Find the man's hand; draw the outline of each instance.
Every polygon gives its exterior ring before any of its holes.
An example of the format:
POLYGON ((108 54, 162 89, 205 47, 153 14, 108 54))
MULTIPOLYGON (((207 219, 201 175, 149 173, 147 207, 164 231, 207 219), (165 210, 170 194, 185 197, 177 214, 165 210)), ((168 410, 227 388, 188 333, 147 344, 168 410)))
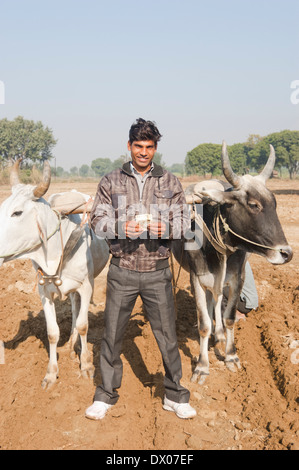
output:
POLYGON ((152 236, 160 238, 164 235, 167 229, 167 227, 165 223, 163 222, 150 222, 149 226, 148 224, 148 230, 151 237, 152 234, 152 236))
POLYGON ((127 238, 135 239, 139 238, 141 234, 145 231, 143 227, 138 223, 136 221, 132 220, 133 221, 126 222, 124 225, 124 230, 127 238))

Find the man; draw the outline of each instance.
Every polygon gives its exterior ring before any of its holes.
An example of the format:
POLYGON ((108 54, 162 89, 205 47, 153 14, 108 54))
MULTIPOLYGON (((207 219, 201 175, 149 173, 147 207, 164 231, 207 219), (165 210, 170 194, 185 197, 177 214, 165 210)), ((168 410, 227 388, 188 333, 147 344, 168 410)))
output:
POLYGON ((180 183, 175 176, 153 163, 154 156, 161 136, 154 122, 138 119, 130 128, 128 147, 132 160, 103 178, 99 185, 91 215, 92 227, 97 235, 106 237, 110 247, 112 258, 107 280, 107 294, 105 314, 105 327, 101 346, 100 363, 102 383, 96 390, 93 405, 86 410, 86 417, 96 420, 104 418, 107 412, 117 401, 119 397, 117 390, 121 387, 123 368, 120 356, 124 334, 137 298, 140 294, 155 337, 162 355, 165 372, 165 394, 163 408, 184 419, 194 417, 197 413, 189 404, 190 392, 180 384, 182 370, 176 335, 175 312, 169 261, 170 252, 169 245, 171 239, 183 236, 184 230, 188 227, 189 217, 183 210, 186 200, 180 183))

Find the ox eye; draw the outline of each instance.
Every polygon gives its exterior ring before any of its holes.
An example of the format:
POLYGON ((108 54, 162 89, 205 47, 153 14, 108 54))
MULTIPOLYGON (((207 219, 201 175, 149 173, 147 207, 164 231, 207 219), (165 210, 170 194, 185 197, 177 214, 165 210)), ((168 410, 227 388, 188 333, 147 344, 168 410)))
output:
POLYGON ((249 207, 252 211, 257 212, 261 211, 262 209, 261 205, 257 202, 253 201, 249 201, 248 204, 249 207))
POLYGON ((23 211, 18 211, 14 212, 11 216, 12 217, 20 217, 23 213, 23 211))

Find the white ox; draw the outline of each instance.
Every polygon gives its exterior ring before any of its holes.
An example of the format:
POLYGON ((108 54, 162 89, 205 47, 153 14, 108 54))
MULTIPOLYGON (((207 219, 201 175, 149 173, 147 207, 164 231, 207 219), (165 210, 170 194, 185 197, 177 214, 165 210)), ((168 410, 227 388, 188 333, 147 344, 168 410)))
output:
POLYGON ((73 351, 79 333, 81 340, 81 353, 80 357, 82 376, 93 376, 94 369, 87 346, 88 316, 88 310, 94 287, 94 278, 104 269, 110 255, 106 241, 95 236, 86 224, 82 229, 77 243, 73 247, 68 257, 61 257, 68 241, 80 226, 81 219, 79 215, 72 215, 64 217, 52 210, 49 203, 42 197, 49 188, 51 177, 50 164, 46 161, 44 166, 43 181, 37 186, 20 184, 18 172, 19 161, 14 164, 11 174, 12 195, 4 201, 0 208, 0 266, 5 262, 15 259, 31 259, 39 280, 38 287, 45 315, 50 349, 48 370, 42 383, 43 389, 55 384, 58 375, 57 352, 57 345, 60 333, 56 318, 54 300, 55 294, 64 297, 70 294, 73 321, 70 345, 73 351))

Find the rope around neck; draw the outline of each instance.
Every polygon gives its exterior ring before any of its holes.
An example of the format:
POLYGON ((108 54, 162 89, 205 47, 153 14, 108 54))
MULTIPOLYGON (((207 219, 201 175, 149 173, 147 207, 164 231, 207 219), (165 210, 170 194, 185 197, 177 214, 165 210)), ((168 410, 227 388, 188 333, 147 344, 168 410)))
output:
POLYGON ((221 220, 224 229, 227 234, 229 232, 238 238, 246 242, 259 247, 278 252, 282 252, 281 249, 268 246, 257 243, 243 237, 235 232, 231 229, 226 221, 222 216, 220 210, 220 206, 218 206, 218 210, 213 223, 214 227, 215 237, 214 237, 205 223, 202 217, 195 211, 195 219, 199 226, 203 226, 203 231, 209 241, 216 250, 221 254, 226 255, 230 252, 234 252, 237 248, 230 247, 224 242, 220 232, 219 219, 221 220))
POLYGON ((247 239, 238 234, 231 229, 226 221, 227 220, 223 218, 221 213, 220 211, 220 207, 218 207, 218 212, 217 217, 219 217, 223 225, 225 232, 229 232, 238 238, 246 242, 262 248, 279 252, 283 252, 282 251, 281 249, 268 246, 257 243, 247 239))
POLYGON ((217 251, 223 255, 227 255, 228 254, 228 250, 233 251, 226 245, 225 245, 220 234, 220 230, 216 238, 214 237, 201 216, 195 209, 194 218, 200 228, 202 227, 203 232, 211 244, 216 250, 217 251))

